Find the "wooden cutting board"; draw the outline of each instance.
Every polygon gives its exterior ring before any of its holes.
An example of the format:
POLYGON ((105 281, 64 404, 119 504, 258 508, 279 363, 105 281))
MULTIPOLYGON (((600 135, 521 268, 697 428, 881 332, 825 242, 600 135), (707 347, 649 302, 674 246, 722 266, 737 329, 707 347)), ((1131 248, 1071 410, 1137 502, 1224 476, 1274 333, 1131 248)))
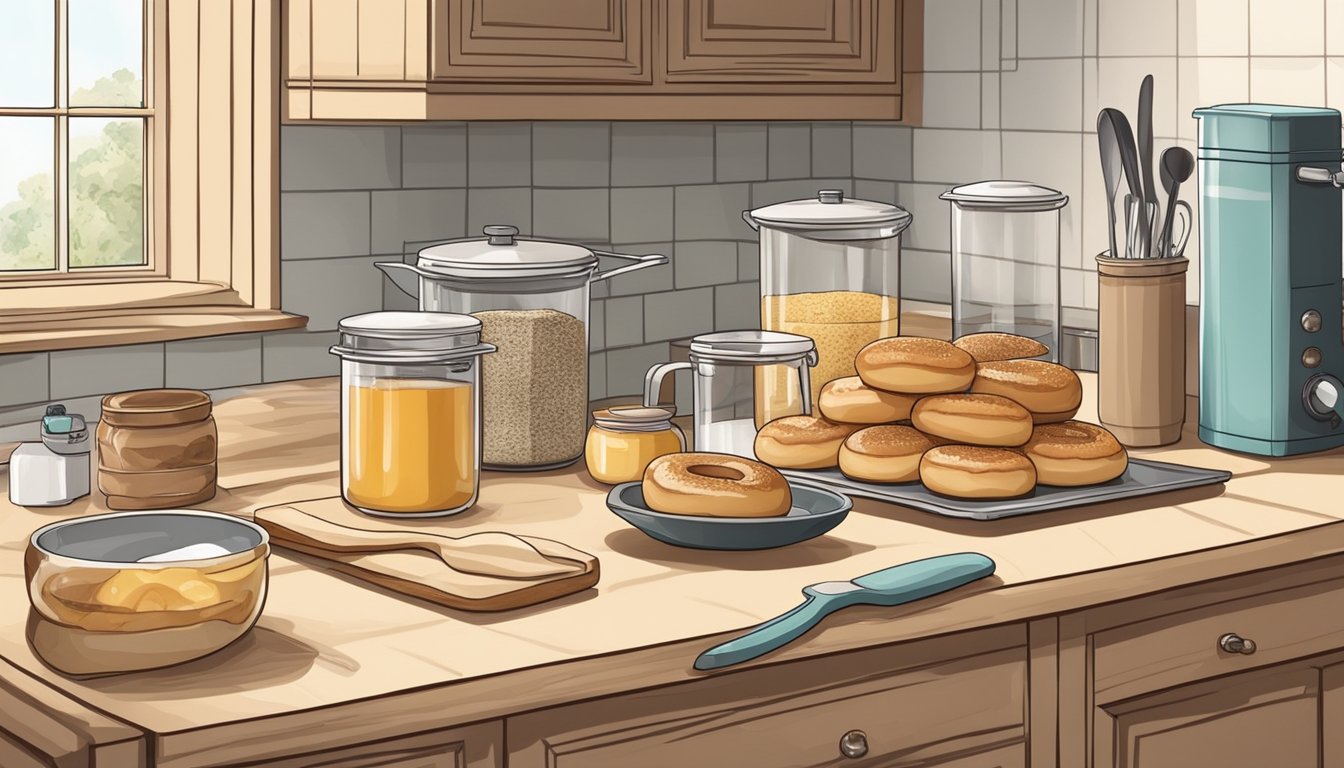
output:
POLYGON ((377 532, 395 531, 413 538, 427 538, 427 544, 442 535, 439 531, 399 526, 392 520, 369 518, 346 505, 340 496, 258 509, 254 520, 268 531, 273 545, 320 558, 336 571, 387 589, 455 609, 486 612, 530 606, 587 589, 598 583, 600 572, 597 557, 553 540, 529 536, 515 536, 564 572, 532 577, 504 576, 458 570, 432 551, 410 547, 377 552, 388 543, 377 532))

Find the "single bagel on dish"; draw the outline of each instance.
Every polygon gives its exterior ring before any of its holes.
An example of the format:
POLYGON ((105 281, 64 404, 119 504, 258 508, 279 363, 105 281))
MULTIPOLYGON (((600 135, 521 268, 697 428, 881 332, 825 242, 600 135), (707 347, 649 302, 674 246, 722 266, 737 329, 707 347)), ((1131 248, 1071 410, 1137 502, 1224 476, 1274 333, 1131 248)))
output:
POLYGON ((754 442, 754 451, 758 459, 775 467, 799 469, 823 469, 837 466, 840 447, 844 440, 860 427, 853 425, 838 424, 818 416, 788 416, 769 422, 759 430, 754 442))
POLYGON ((969 353, 977 363, 989 362, 1039 357, 1049 352, 1049 348, 1035 339, 1019 335, 997 332, 985 332, 963 335, 952 342, 955 346, 969 353))
POLYGON ((1059 423, 1043 424, 1035 427, 1032 436, 1023 450, 1036 468, 1038 483, 1059 486, 1076 486, 1096 484, 1112 480, 1123 474, 1127 467, 1127 452, 1109 431, 1097 425, 1072 420, 1059 423))
POLYGON ((908 419, 917 396, 886 391, 867 386, 858 375, 833 380, 823 385, 818 398, 818 407, 824 417, 833 422, 855 424, 884 424, 908 419))
POLYGON ((920 459, 926 451, 944 443, 940 439, 923 433, 913 427, 897 425, 881 425, 864 428, 850 435, 841 446, 838 459, 841 472, 852 479, 872 482, 891 483, 918 481, 920 459))
POLYGON ((1024 445, 1032 436, 1032 414, 1014 401, 1002 396, 987 394, 949 394, 924 397, 917 402, 912 413, 912 422, 919 430, 955 443, 965 443, 974 445, 1007 447, 1024 445))
POLYGON ((863 347, 855 358, 856 369, 863 382, 869 386, 891 392, 915 394, 930 394, 965 391, 970 385, 975 373, 975 362, 969 353, 939 339, 900 336, 876 340, 863 347))
POLYGON ((1009 398, 1030 411, 1036 424, 1066 421, 1075 415, 1081 403, 1082 395, 1081 383, 1076 373, 1063 365, 1037 360, 1009 360, 981 363, 976 366, 976 372, 970 391, 974 393, 993 394, 1009 398))
POLYGON ((791 510, 792 496, 787 480, 775 469, 760 462, 729 454, 688 452, 663 455, 653 460, 646 469, 641 483, 644 500, 651 510, 668 514, 720 517, 769 517, 786 515, 791 510))
POLYGON ((962 445, 946 445, 933 448, 925 453, 920 462, 920 479, 930 491, 952 497, 975 499, 1003 499, 1024 495, 1034 489, 1036 482, 1036 471, 1033 464, 1021 452, 1009 449, 962 445))

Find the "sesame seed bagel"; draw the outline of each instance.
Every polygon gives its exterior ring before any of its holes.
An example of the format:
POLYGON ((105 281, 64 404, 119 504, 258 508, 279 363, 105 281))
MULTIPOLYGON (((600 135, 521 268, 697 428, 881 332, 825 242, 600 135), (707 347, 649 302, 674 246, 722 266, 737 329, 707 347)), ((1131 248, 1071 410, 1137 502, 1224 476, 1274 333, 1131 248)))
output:
POLYGON ((775 467, 802 469, 819 469, 837 467, 840 446, 847 437, 860 427, 856 425, 837 424, 819 416, 788 416, 769 422, 758 431, 754 444, 754 451, 758 459, 775 467))
POLYGON ((883 424, 908 419, 917 396, 884 391, 868 386, 857 375, 833 380, 824 385, 818 397, 818 407, 824 417, 834 422, 854 424, 883 424))
POLYGON ((929 396, 918 400, 912 412, 912 422, 919 430, 953 442, 987 446, 1020 446, 1032 438, 1032 414, 1016 402, 1005 397, 989 394, 950 394, 929 396))
POLYGON ((645 503, 655 511, 668 514, 721 517, 760 517, 783 516, 789 512, 792 504, 791 491, 785 478, 776 470, 762 463, 734 455, 698 452, 668 454, 654 459, 646 469, 641 485, 645 503))
POLYGON ((843 443, 839 453, 839 466, 842 473, 853 479, 881 483, 913 482, 919 480, 919 462, 924 452, 944 442, 940 439, 923 433, 913 427, 897 425, 882 425, 864 428, 850 435, 843 443))
POLYGON ((1039 483, 1060 486, 1080 486, 1110 481, 1123 474, 1127 467, 1127 453, 1110 431, 1095 425, 1078 421, 1066 421, 1061 423, 1043 424, 1034 428, 1031 438, 1022 450, 1036 467, 1039 483))
POLYGON ((1036 484, 1036 472, 1032 463, 1021 452, 1009 449, 961 445, 946 445, 929 449, 922 458, 919 469, 921 482, 932 492, 958 498, 991 499, 1011 498, 1029 493, 1036 484))
POLYGON ((890 337, 872 342, 861 349, 856 357, 856 369, 864 384, 886 391, 913 394, 930 394, 965 391, 975 376, 975 363, 970 354, 943 340, 920 337, 890 337))
POLYGON ((1036 424, 1066 421, 1075 415, 1081 403, 1082 389, 1078 375, 1065 366, 1039 360, 1011 360, 981 363, 976 366, 976 374, 970 389, 973 393, 993 394, 1009 398, 1030 411, 1036 424))
POLYGON ((967 352, 979 363, 1039 357, 1049 352, 1049 348, 1035 339, 1013 334, 994 332, 987 332, 964 335, 953 341, 953 345, 967 352))

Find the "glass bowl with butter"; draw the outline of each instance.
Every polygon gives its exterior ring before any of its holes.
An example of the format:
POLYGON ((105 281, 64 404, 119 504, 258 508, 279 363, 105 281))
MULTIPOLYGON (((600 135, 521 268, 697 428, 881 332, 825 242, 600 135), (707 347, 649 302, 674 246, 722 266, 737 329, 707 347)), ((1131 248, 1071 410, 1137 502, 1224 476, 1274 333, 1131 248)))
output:
POLYGON ((255 624, 264 604, 268 580, 269 537, 265 530, 252 522, 222 514, 187 509, 98 515, 57 522, 33 532, 25 554, 25 573, 32 610, 28 626, 29 638, 38 654, 53 668, 71 674, 94 674, 169 666, 213 653, 243 636, 255 624))

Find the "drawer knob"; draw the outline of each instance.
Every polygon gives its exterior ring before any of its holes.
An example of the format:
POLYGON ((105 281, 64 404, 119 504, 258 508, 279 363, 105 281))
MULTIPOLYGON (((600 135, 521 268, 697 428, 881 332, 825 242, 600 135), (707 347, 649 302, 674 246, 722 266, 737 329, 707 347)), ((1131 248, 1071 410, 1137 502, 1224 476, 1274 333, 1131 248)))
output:
POLYGON ((864 757, 868 752, 868 746, 866 734, 859 730, 852 730, 842 736, 839 747, 843 756, 847 758, 855 759, 864 757))
POLYGON ((1255 653, 1257 647, 1254 641, 1240 636, 1235 633, 1227 633, 1220 637, 1218 643, 1219 646, 1224 652, 1248 655, 1255 653))

